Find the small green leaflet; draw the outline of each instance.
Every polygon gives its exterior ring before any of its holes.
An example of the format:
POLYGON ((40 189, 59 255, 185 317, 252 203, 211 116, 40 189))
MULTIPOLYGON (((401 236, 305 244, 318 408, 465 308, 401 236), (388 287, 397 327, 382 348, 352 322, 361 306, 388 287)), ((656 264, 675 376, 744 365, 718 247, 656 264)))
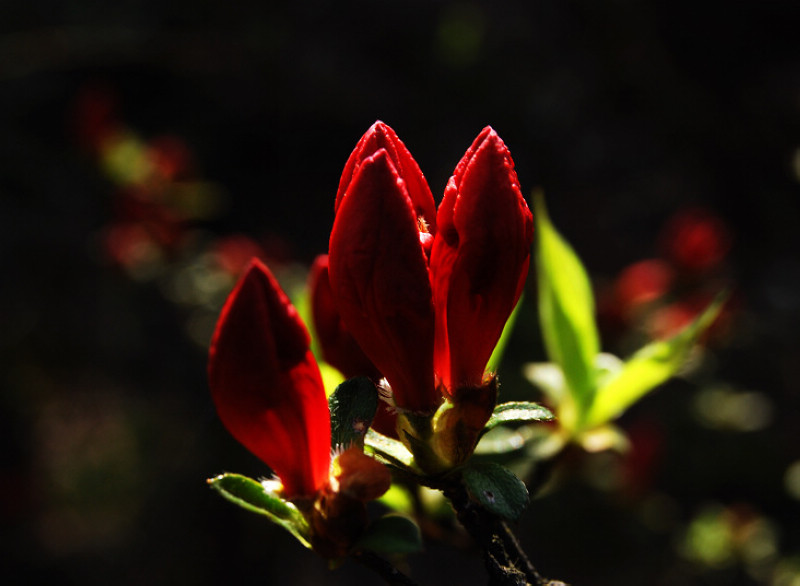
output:
POLYGON ((543 421, 550 421, 555 418, 552 412, 548 409, 534 402, 507 402, 499 405, 495 408, 482 432, 484 433, 503 423, 543 421))
POLYGON ((642 348, 626 361, 620 371, 599 389, 586 421, 587 427, 599 425, 614 419, 644 395, 679 372, 701 334, 713 323, 727 298, 727 294, 721 294, 690 324, 672 338, 652 342, 642 348))
POLYGON ((245 509, 265 516, 288 531, 305 546, 310 548, 308 523, 298 509, 291 503, 282 499, 269 491, 263 484, 248 477, 237 474, 226 473, 207 480, 209 485, 227 500, 245 509))
POLYGON ((505 519, 517 521, 529 503, 529 495, 525 484, 508 469, 495 463, 487 462, 485 463, 472 463, 464 469, 463 474, 464 483, 472 499, 481 504, 486 510, 505 519))
POLYGON ((414 463, 414 457, 404 444, 397 440, 390 438, 370 429, 367 433, 365 440, 366 445, 372 450, 374 454, 384 461, 401 468, 412 468, 414 463))
POLYGON ((542 194, 537 192, 533 195, 537 221, 537 235, 536 258, 539 292, 539 313, 543 337, 550 360, 560 365, 565 375, 568 388, 582 413, 591 402, 595 386, 594 360, 599 351, 599 336, 595 324, 593 295, 590 281, 581 261, 569 245, 556 230, 550 221, 542 194))

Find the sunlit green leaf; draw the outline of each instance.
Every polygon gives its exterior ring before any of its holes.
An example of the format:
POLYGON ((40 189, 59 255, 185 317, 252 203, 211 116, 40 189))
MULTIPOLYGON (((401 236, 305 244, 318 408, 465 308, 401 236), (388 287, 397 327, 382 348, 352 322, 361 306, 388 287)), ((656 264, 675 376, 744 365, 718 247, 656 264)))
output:
POLYGON ((725 296, 720 296, 699 316, 680 332, 671 338, 650 343, 634 354, 617 374, 599 390, 586 421, 587 426, 595 426, 612 420, 647 393, 669 379, 680 371, 701 334, 711 325, 719 313, 725 300, 725 296))
POLYGON ((318 359, 318 364, 327 396, 330 397, 338 386, 345 381, 344 375, 337 369, 331 365, 318 359))
POLYGON ((517 304, 508 319, 496 346, 495 347, 486 367, 487 372, 496 372, 500 366, 504 352, 512 333, 519 311, 524 299, 524 295, 519 299, 517 304))
POLYGON ((553 413, 548 409, 537 403, 531 402, 507 402, 499 405, 495 408, 484 429, 484 433, 503 423, 520 422, 549 421, 554 419, 553 413))
POLYGON ((225 473, 208 480, 209 485, 227 500, 245 509, 265 516, 288 531, 305 546, 310 548, 308 523, 298 509, 291 503, 280 498, 270 491, 260 482, 238 474, 225 473))
POLYGON ((543 393, 548 401, 552 404, 557 406, 563 404, 566 391, 566 383, 563 372, 560 366, 554 363, 548 362, 543 362, 539 363, 528 363, 523 366, 523 376, 543 393))
POLYGON ((610 450, 625 454, 630 448, 630 442, 625 434, 622 430, 611 424, 607 424, 597 427, 589 428, 578 436, 576 440, 579 445, 588 452, 593 453, 610 450))
POLYGON ((371 424, 378 406, 378 392, 373 382, 365 377, 357 377, 341 383, 329 399, 329 405, 331 416, 331 435, 332 447, 356 445, 363 446, 365 436, 371 424))
POLYGON ((595 323, 593 294, 589 278, 579 258, 550 222, 542 193, 537 193, 534 197, 537 221, 537 241, 536 252, 539 298, 539 314, 545 346, 550 359, 560 365, 564 373, 569 391, 577 404, 580 412, 584 412, 591 403, 595 387, 595 357, 599 351, 599 338, 595 323))
POLYGON ((394 511, 408 514, 412 514, 414 510, 414 502, 413 497, 408 488, 399 484, 392 484, 387 492, 382 495, 378 500, 383 505, 394 511))
POLYGON ((518 520, 529 503, 529 495, 525 484, 508 469, 494 463, 471 463, 463 470, 463 477, 465 485, 471 497, 489 511, 503 518, 510 520, 518 520))
POLYGON ((420 529, 412 519, 398 514, 388 514, 371 523, 356 544, 356 548, 369 550, 382 554, 404 554, 417 552, 422 549, 422 541, 420 529))
POLYGON ((520 451, 525 448, 527 438, 525 434, 518 430, 500 426, 489 431, 482 436, 474 451, 474 456, 496 456, 509 454, 520 451))
POLYGON ((388 463, 401 467, 409 468, 413 466, 414 460, 413 456, 403 443, 397 440, 390 438, 370 429, 367 433, 365 440, 365 444, 371 449, 374 454, 388 463))

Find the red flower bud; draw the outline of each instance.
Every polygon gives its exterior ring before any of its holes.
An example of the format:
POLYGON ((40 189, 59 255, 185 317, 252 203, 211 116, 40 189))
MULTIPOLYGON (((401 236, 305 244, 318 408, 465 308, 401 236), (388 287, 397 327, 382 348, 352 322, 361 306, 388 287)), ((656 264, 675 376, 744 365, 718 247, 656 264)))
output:
POLYGON ((424 179, 410 156, 396 137, 390 141, 400 162, 399 169, 393 161, 389 149, 382 147, 373 153, 367 153, 366 146, 384 142, 395 135, 379 122, 362 139, 348 162, 340 189, 336 216, 330 240, 329 263, 331 288, 343 320, 367 355, 390 383, 398 407, 417 412, 432 413, 443 400, 435 390, 433 372, 433 344, 434 320, 431 287, 428 274, 427 257, 419 234, 427 231, 418 210, 429 210, 434 208, 430 192, 419 202, 420 190, 412 197, 409 186, 420 184, 424 179), (354 169, 351 180, 346 179, 350 169, 354 169))
POLYGON ((426 232, 433 236, 436 231, 435 221, 436 217, 435 203, 429 187, 418 165, 392 128, 380 121, 376 121, 362 137, 349 157, 341 176, 334 209, 338 210, 340 204, 356 174, 359 166, 369 157, 375 154, 381 149, 385 150, 399 177, 403 178, 408 195, 412 202, 415 215, 426 224, 426 232))
POLYGON ((486 127, 475 140, 457 166, 447 185, 437 218, 438 232, 434 241, 430 264, 436 316, 435 362, 438 374, 447 389, 481 385, 486 364, 521 293, 527 275, 533 234, 533 217, 521 193, 511 157, 504 143, 491 127, 486 127))
POLYGON ((309 335, 297 313, 265 265, 254 259, 229 296, 222 310, 211 344, 208 373, 211 391, 220 419, 235 438, 273 469, 281 481, 287 498, 315 495, 327 482, 330 463, 330 416, 320 373, 309 347, 309 335))
POLYGON ((352 335, 345 327, 332 293, 329 276, 329 261, 327 255, 320 255, 315 260, 310 271, 309 286, 311 298, 311 307, 314 329, 325 361, 336 368, 347 378, 366 376, 377 382, 383 377, 365 354, 352 335))

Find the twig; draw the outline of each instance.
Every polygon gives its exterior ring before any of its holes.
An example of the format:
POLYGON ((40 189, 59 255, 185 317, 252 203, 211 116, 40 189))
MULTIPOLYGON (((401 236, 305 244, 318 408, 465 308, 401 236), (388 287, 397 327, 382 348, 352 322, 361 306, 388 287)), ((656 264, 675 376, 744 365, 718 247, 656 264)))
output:
POLYGON ((551 586, 564 585, 560 582, 548 580, 540 575, 522 549, 520 544, 505 522, 470 500, 466 490, 462 484, 452 485, 445 490, 445 494, 452 504, 461 523, 484 553, 484 561, 489 577, 489 586, 551 586))

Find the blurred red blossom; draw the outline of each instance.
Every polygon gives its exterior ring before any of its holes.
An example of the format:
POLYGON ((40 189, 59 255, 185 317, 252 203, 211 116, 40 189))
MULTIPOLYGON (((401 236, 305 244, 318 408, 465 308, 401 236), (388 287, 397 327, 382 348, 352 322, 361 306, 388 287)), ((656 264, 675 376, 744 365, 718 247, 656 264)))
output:
POLYGON ((682 270, 698 273, 715 268, 726 258, 732 243, 732 236, 730 230, 724 221, 709 209, 700 207, 692 207, 680 211, 671 218, 663 229, 660 239, 660 246, 663 256, 682 270))
MULTIPOLYGON (((633 325, 651 337, 662 339, 673 335, 696 318, 714 298, 715 293, 727 279, 726 259, 733 242, 732 232, 723 219, 707 208, 692 207, 676 212, 665 224, 658 239, 661 256, 634 262, 623 269, 609 286, 601 288, 598 292, 598 312, 605 325, 613 330, 627 331, 633 325)), ((730 299, 705 337, 724 331, 737 304, 730 299)))

